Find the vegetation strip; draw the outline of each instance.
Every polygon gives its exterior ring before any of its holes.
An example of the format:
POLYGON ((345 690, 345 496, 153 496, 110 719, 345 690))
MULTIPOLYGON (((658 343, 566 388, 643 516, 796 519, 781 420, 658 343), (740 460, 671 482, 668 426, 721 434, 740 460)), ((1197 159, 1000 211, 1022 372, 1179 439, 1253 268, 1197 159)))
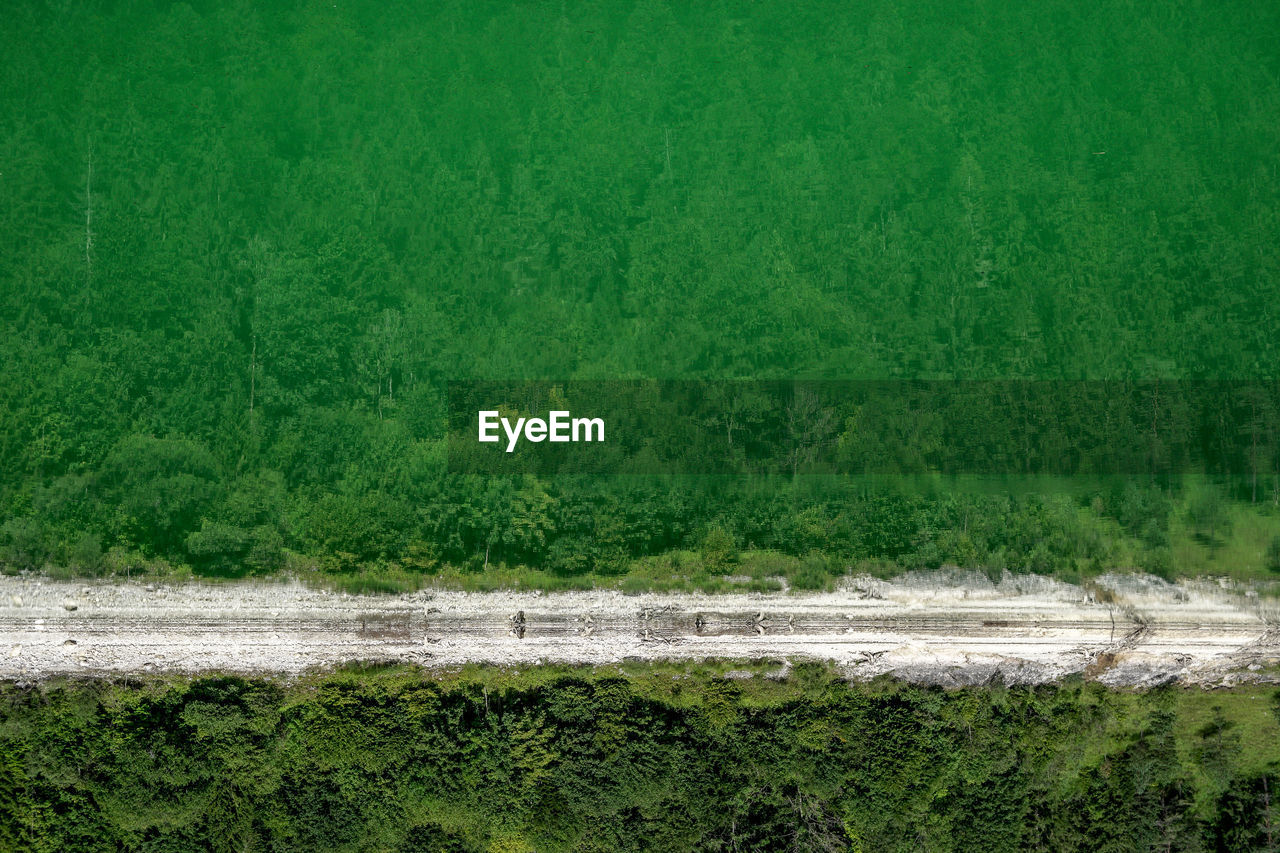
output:
POLYGON ((1278 831, 1275 797, 1280 787, 1280 726, 1275 689, 1117 691, 1078 682, 1039 688, 984 687, 950 691, 885 682, 851 684, 829 667, 808 663, 769 678, 773 665, 688 664, 597 668, 539 667, 519 670, 470 667, 429 676, 409 667, 356 668, 288 682, 230 676, 48 682, 36 687, 0 684, 0 850, 165 850, 492 851, 911 851, 1265 850, 1278 831))

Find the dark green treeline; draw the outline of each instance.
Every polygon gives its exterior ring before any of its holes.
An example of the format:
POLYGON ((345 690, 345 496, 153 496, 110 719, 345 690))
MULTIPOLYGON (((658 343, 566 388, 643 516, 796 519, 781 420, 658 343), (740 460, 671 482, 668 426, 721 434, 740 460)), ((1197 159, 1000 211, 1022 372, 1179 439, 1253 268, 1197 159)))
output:
MULTIPOLYGON (((791 548, 783 534, 756 534, 747 503, 698 497, 702 512, 650 502, 634 512, 674 520, 646 525, 603 510, 636 498, 625 490, 595 499, 572 484, 465 482, 443 476, 444 381, 469 378, 1275 378, 1280 248, 1278 15, 1275 5, 1175 2, 1158 10, 1112 1, 1083 12, 1066 0, 895 4, 716 2, 373 3, 345 2, 20 3, 5 11, 0 70, 0 539, 8 567, 61 563, 94 569, 112 549, 209 567, 271 570, 288 548, 334 564, 522 561, 568 574, 699 542, 721 529, 741 546, 791 548)), ((938 507, 912 517, 891 547, 869 547, 873 532, 833 533, 841 514, 782 486, 783 526, 824 529, 822 549, 889 560, 936 545, 938 507)), ((1010 549, 999 562, 1030 566, 1032 555, 1010 549)), ((1231 495, 1266 502, 1267 483, 1231 495)))
POLYGON ((993 687, 948 691, 892 686, 851 686, 819 666, 803 666, 781 684, 762 679, 730 680, 707 671, 687 672, 471 674, 434 681, 409 671, 346 672, 289 686, 232 677, 126 684, 75 682, 0 689, 0 849, 32 851, 591 851, 974 851, 1273 851, 1280 838, 1280 759, 1274 701, 1267 690, 1245 688, 1217 693, 1170 689, 1139 696, 1080 684, 1031 690, 993 687))

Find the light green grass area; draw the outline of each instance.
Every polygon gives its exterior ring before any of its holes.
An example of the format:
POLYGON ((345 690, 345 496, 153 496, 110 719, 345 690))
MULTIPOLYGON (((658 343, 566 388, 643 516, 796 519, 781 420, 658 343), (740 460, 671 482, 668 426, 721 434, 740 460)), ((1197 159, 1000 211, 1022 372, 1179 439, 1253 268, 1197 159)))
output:
POLYGON ((1275 764, 1277 747, 1280 743, 1280 693, 1271 689, 1256 687, 1241 687, 1207 691, 1195 689, 1185 689, 1177 692, 1176 703, 1178 717, 1177 736, 1182 754, 1189 760, 1196 745, 1213 736, 1204 734, 1210 728, 1223 730, 1224 748, 1231 751, 1234 764, 1249 772, 1259 772, 1275 764))
POLYGON ((1175 514, 1170 526, 1171 558, 1176 573, 1191 576, 1201 575, 1229 577, 1238 580, 1280 580, 1280 564, 1273 563, 1278 552, 1276 543, 1280 543, 1280 513, 1274 505, 1266 504, 1258 506, 1241 503, 1229 505, 1224 514, 1230 530, 1210 540, 1198 534, 1187 518, 1185 505, 1182 512, 1175 514))

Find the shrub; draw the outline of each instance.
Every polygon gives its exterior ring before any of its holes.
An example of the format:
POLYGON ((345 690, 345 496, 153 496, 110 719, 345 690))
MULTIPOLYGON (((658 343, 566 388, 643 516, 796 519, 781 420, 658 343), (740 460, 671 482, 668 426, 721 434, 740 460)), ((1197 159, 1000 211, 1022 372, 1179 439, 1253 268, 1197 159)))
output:
POLYGON ((798 590, 821 590, 826 588, 830 579, 829 562, 823 553, 813 552, 805 557, 791 576, 791 585, 798 590))
POLYGON ((732 535, 720 525, 713 525, 708 530, 700 544, 700 548, 703 561, 709 571, 716 573, 723 573, 727 571, 730 565, 737 561, 737 553, 732 535))
POLYGON ((1196 536, 1209 544, 1217 544, 1220 536, 1224 537, 1230 533, 1231 525, 1227 504, 1218 490, 1210 486, 1199 490, 1190 500, 1187 511, 1188 520, 1195 530, 1196 536))
POLYGON ((1172 553, 1169 548, 1154 548, 1143 555, 1140 561, 1141 569, 1165 580, 1171 580, 1173 576, 1173 562, 1172 553))
POLYGON ((1266 568, 1271 571, 1280 573, 1280 536, 1276 536, 1271 541, 1266 551, 1265 562, 1266 568))
POLYGON ((79 536, 69 549, 68 558, 72 567, 85 572, 95 572, 103 566, 103 550, 100 537, 96 533, 86 532, 79 536))
POLYGON ((34 519, 26 517, 8 519, 0 528, 0 561, 13 570, 31 569, 43 564, 49 556, 47 531, 41 523, 34 519))

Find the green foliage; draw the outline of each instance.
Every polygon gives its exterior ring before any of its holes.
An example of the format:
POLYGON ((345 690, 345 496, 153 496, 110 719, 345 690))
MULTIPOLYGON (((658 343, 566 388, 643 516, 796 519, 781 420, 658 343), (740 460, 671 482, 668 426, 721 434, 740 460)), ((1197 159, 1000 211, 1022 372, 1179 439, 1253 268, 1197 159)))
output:
POLYGON ((616 672, 537 668, 519 674, 478 668, 435 679, 413 670, 359 668, 284 685, 229 676, 163 681, 49 683, 36 689, 0 685, 0 843, 7 849, 60 850, 124 849, 485 851, 490 850, 1019 850, 1254 849, 1275 831, 1274 790, 1280 779, 1279 727, 1259 690, 1116 692, 1079 684, 1037 689, 976 688, 946 691, 893 684, 851 685, 822 665, 799 665, 788 678, 763 677, 773 666, 736 663, 616 672), (1248 757, 1240 748, 1245 730, 1258 742, 1248 757))
POLYGON ((728 571, 732 563, 736 562, 738 556, 733 537, 725 528, 717 524, 710 527, 702 538, 700 545, 701 556, 704 564, 711 572, 722 573, 728 571))
POLYGON ((97 534, 90 532, 84 532, 78 536, 70 548, 68 555, 68 565, 75 570, 88 574, 93 574, 102 567, 104 556, 101 540, 97 534))
MULTIPOLYGON (((1280 375, 1271 311, 1280 300, 1280 204, 1274 116, 1280 112, 1273 3, 1224 9, 1185 1, 1154 17, 1127 3, 1104 2, 1084 28, 1066 0, 999 9, 982 0, 852 8, 845 4, 502 3, 284 3, 87 4, 69 16, 27 3, 7 17, 0 81, 0 559, 6 572, 49 566, 86 574, 185 564, 202 573, 271 572, 291 553, 337 575, 464 570, 479 585, 521 567, 547 584, 634 580, 654 556, 702 550, 709 530, 725 535, 704 552, 706 583, 720 583, 735 549, 904 569, 955 565, 1074 575, 1104 567, 1145 565, 1176 576, 1206 569, 1258 574, 1275 522, 1258 523, 1261 546, 1239 524, 1244 501, 1258 517, 1280 487, 1273 408, 1264 394, 1240 399, 1221 421, 1240 426, 1238 476, 1184 511, 1173 448, 1154 424, 1186 415, 1160 410, 1141 446, 1153 477, 1098 492, 1097 510, 1011 495, 955 495, 883 484, 814 491, 799 482, 655 483, 459 477, 444 473, 448 380, 489 378, 1212 378, 1280 375)), ((788 423, 789 474, 805 470, 807 445, 826 442, 852 460, 882 452, 924 475, 938 425, 892 400, 883 411, 788 423)), ((772 414, 761 396, 715 387, 713 430, 740 457, 772 414)), ((976 408, 960 425, 969 435, 1020 434, 976 408)))
POLYGON ((116 536, 126 542, 163 553, 177 553, 189 532, 198 525, 202 514, 211 506, 216 492, 218 472, 215 460, 206 448, 196 442, 185 440, 162 440, 133 434, 119 442, 104 461, 99 486, 104 502, 116 509, 111 525, 116 536))
POLYGON ((50 554, 45 527, 39 520, 27 517, 11 518, 0 527, 0 557, 6 566, 17 570, 34 568, 43 564, 50 554))
POLYGON ((190 533, 186 541, 186 551, 195 566, 206 572, 223 575, 234 575, 246 571, 269 572, 280 567, 283 561, 282 538, 274 527, 264 525, 247 530, 231 525, 210 521, 205 519, 200 530, 190 533))
POLYGON ((324 494, 310 506, 302 539, 316 552, 334 556, 345 569, 361 562, 378 559, 403 550, 406 530, 412 519, 412 512, 405 502, 385 493, 375 492, 357 496, 334 494, 324 494))
POLYGON ((1191 497, 1187 511, 1187 517, 1197 536, 1207 543, 1214 544, 1230 533, 1231 521, 1226 502, 1217 488, 1210 486, 1199 488, 1191 497))
POLYGON ((1268 545, 1265 560, 1265 564, 1267 569, 1272 572, 1280 572, 1280 536, 1275 536, 1268 545))
POLYGON ((1168 545, 1169 540, 1169 516, 1172 509, 1171 503, 1162 491, 1152 488, 1144 488, 1137 483, 1131 481, 1123 484, 1123 491, 1112 495, 1112 502, 1115 506, 1114 515, 1127 531, 1152 546, 1168 545))
POLYGON ((790 583, 796 590, 809 591, 825 589, 829 585, 830 577, 828 562, 824 555, 817 553, 811 553, 804 558, 790 576, 790 583))

